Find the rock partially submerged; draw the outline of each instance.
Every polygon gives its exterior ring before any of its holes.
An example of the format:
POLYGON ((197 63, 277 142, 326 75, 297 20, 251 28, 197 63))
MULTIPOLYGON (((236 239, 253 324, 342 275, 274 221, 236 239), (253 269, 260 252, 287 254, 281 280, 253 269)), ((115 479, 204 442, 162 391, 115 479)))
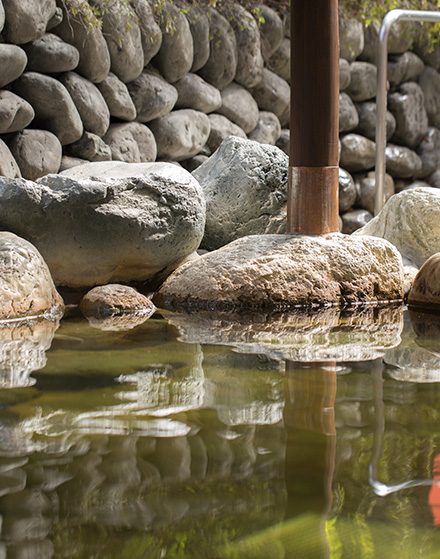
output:
POLYGON ((164 308, 247 309, 285 309, 300 305, 348 304, 361 302, 374 303, 382 301, 399 300, 403 298, 403 268, 401 256, 394 246, 379 238, 346 236, 337 233, 321 236, 291 235, 256 235, 244 237, 188 263, 176 270, 164 283, 155 296, 154 303, 164 308))

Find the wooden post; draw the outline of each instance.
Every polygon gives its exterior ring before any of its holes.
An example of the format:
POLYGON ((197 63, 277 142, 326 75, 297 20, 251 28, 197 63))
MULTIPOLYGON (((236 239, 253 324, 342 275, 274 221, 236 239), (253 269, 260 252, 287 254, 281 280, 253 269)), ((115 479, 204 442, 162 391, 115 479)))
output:
POLYGON ((289 171, 289 186, 287 216, 287 233, 320 234, 338 231, 338 202, 339 180, 338 176, 339 154, 338 150, 339 126, 339 51, 338 0, 291 0, 291 105, 289 171))

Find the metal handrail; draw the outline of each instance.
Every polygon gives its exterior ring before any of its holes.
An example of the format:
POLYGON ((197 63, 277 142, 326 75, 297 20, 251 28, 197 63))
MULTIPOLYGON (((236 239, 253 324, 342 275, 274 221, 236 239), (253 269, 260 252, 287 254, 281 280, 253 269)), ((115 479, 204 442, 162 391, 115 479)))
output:
POLYGON ((386 121, 387 99, 386 85, 387 83, 387 66, 388 48, 387 43, 391 27, 397 21, 440 22, 440 12, 413 10, 404 10, 396 9, 389 11, 383 20, 379 33, 377 56, 377 81, 376 104, 376 147, 375 170, 376 191, 375 192, 375 215, 380 212, 385 202, 384 198, 385 192, 385 177, 386 165, 385 161, 386 137, 386 121))

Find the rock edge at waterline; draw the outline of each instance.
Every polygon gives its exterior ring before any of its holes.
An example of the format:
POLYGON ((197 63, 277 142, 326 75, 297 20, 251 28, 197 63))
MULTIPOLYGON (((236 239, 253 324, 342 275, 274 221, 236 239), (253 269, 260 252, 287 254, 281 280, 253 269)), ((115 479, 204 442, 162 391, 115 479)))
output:
POLYGON ((402 299, 404 282, 402 257, 395 247, 386 240, 365 236, 355 237, 335 233, 321 236, 293 235, 254 235, 241 238, 219 249, 181 266, 166 280, 152 300, 159 307, 170 309, 285 309, 301 305, 314 305, 372 303, 402 299))

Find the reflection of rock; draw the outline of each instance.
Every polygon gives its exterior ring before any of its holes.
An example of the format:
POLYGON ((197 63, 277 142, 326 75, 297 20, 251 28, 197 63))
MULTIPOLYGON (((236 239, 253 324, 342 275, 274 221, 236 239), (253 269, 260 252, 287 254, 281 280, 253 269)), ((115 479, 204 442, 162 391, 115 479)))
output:
POLYGON ((275 359, 288 359, 294 361, 358 361, 374 359, 383 355, 384 351, 399 344, 402 325, 402 307, 391 306, 377 307, 356 307, 350 311, 342 311, 336 307, 331 307, 314 310, 298 309, 288 313, 266 314, 251 314, 200 312, 196 314, 169 314, 169 321, 179 329, 182 341, 219 345, 232 345, 239 351, 245 353, 260 353, 275 359))
POLYGON ((46 352, 51 345, 55 332, 59 325, 58 321, 41 320, 19 325, 14 327, 9 324, 0 328, 0 388, 12 388, 30 386, 36 381, 28 376, 34 371, 43 368, 46 363, 46 352))

